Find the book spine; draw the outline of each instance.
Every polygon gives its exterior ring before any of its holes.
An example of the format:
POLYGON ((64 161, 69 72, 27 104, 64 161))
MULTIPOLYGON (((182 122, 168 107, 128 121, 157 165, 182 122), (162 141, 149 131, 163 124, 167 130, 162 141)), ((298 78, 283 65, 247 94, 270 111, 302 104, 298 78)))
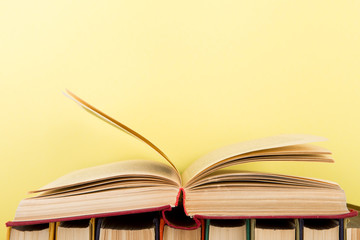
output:
POLYGON ((155 240, 160 240, 160 219, 158 215, 157 217, 155 217, 153 221, 155 228, 155 240))
POLYGON ((250 240, 255 240, 255 231, 256 223, 256 219, 250 219, 250 237, 249 235, 250 240))
POLYGON ((103 218, 99 218, 95 220, 95 240, 99 240, 100 238, 100 231, 102 223, 103 218))
POLYGON ((201 227, 204 218, 200 218, 194 217, 193 218, 189 217, 187 211, 186 213, 185 204, 186 194, 184 189, 180 187, 177 197, 176 203, 174 208, 164 209, 162 212, 162 219, 164 220, 165 224, 173 228, 179 229, 190 230, 196 229, 200 227, 201 227), (189 221, 194 223, 186 226, 176 225, 172 223, 171 219, 174 219, 174 215, 177 218, 188 218, 188 222, 189 221))
POLYGON ((55 240, 56 238, 56 223, 49 223, 49 240, 55 240))
POLYGON ((55 225, 55 231, 54 236, 55 234, 55 239, 58 239, 58 229, 60 225, 60 222, 56 222, 55 225))
POLYGON ((303 237, 304 233, 303 234, 304 226, 304 219, 298 219, 299 223, 299 240, 303 240, 304 236, 303 237))
POLYGON ((165 223, 163 219, 161 217, 159 227, 159 240, 163 240, 164 230, 165 223))
POLYGON ((209 240, 209 230, 210 220, 208 219, 206 219, 204 228, 205 230, 205 235, 204 240, 209 240))
POLYGON ((96 228, 95 224, 96 220, 95 218, 91 218, 90 221, 90 226, 89 224, 90 228, 89 230, 90 232, 90 236, 91 240, 94 240, 95 238, 95 228, 96 228))
POLYGON ((246 240, 252 240, 250 239, 251 229, 251 223, 250 219, 246 219, 246 240))
POLYGON ((7 227, 6 236, 6 240, 10 240, 11 227, 7 227))
POLYGON ((339 219, 339 240, 344 240, 346 230, 345 232, 345 230, 344 219, 339 219))
POLYGON ((167 211, 168 212, 171 212, 171 208, 170 210, 163 210, 162 213, 162 219, 164 220, 165 224, 173 228, 179 229, 190 230, 196 229, 200 227, 201 227, 201 225, 202 219, 194 218, 193 217, 194 223, 194 225, 189 227, 183 226, 175 225, 168 220, 166 216, 167 211))
POLYGON ((201 240, 205 240, 205 228, 206 228, 205 224, 205 220, 203 218, 201 221, 201 240))

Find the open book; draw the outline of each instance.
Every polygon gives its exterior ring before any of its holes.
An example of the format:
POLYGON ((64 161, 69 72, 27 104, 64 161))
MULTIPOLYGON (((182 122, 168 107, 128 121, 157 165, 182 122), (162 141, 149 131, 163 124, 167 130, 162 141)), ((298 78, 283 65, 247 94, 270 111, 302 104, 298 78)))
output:
POLYGON ((326 140, 321 137, 305 135, 282 135, 230 145, 216 150, 194 161, 184 172, 180 173, 175 166, 161 150, 143 136, 92 106, 69 91, 66 95, 89 112, 146 143, 166 159, 169 164, 156 161, 142 160, 128 160, 76 171, 60 178, 40 189, 30 192, 38 195, 20 201, 14 221, 7 223, 11 226, 17 225, 118 215, 151 211, 168 210, 182 202, 186 214, 191 217, 198 218, 244 218, 312 216, 346 216, 349 212, 346 206, 345 192, 335 183, 327 181, 293 176, 255 172, 227 170, 227 167, 244 163, 262 161, 293 161, 316 162, 333 162, 331 154, 328 150, 309 143, 326 140))

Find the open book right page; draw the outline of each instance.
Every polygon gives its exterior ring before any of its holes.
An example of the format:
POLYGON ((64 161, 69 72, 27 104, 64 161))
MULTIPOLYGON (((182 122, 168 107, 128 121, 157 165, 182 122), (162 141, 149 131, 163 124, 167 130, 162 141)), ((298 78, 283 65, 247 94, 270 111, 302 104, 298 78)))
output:
POLYGON ((329 151, 320 147, 307 144, 309 143, 327 140, 322 137, 307 135, 280 135, 266 138, 260 139, 229 145, 211 152, 195 161, 183 172, 182 177, 183 185, 186 187, 200 178, 213 172, 220 169, 242 163, 256 161, 307 161, 330 162, 334 162, 329 151))

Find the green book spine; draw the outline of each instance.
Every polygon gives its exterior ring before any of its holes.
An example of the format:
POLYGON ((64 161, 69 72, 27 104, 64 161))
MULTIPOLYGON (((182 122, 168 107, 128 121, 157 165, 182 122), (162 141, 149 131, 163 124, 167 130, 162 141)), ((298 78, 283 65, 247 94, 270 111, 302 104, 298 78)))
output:
POLYGON ((250 219, 246 219, 246 238, 247 240, 251 240, 250 237, 251 227, 250 224, 251 226, 250 219))
POLYGON ((209 240, 209 230, 210 220, 208 219, 206 219, 205 224, 205 234, 204 238, 206 238, 203 240, 209 240))

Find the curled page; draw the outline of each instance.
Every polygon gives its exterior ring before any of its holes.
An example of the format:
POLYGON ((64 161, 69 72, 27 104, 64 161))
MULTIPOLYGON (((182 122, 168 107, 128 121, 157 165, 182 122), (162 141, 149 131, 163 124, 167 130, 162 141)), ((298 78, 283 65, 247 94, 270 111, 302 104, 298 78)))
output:
POLYGON ((64 91, 65 96, 69 97, 70 99, 74 101, 78 104, 83 108, 94 115, 105 121, 111 125, 117 128, 138 139, 143 142, 149 146, 162 156, 162 157, 166 159, 169 164, 175 169, 180 179, 180 174, 177 168, 176 167, 170 160, 163 151, 162 151, 156 146, 151 142, 140 134, 123 124, 99 110, 89 104, 85 101, 80 98, 70 91, 68 90, 67 89, 65 93, 64 91))

